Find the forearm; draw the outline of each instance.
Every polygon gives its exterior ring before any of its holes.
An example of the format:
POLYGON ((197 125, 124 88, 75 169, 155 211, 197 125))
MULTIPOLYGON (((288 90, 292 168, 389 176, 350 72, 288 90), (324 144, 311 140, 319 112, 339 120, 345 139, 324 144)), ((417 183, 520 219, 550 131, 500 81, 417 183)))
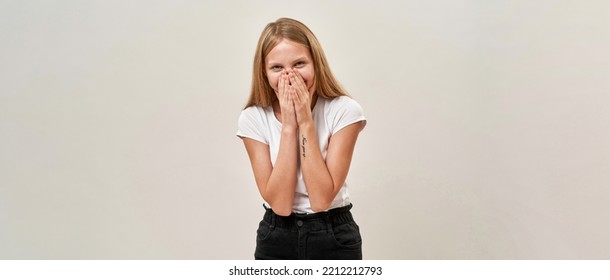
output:
POLYGON ((297 133, 296 129, 287 128, 283 128, 281 134, 279 149, 276 161, 266 186, 264 198, 270 205, 276 214, 288 216, 292 212, 292 208, 297 178, 297 133))
POLYGON ((301 168, 304 180, 309 196, 311 207, 315 212, 325 211, 330 205, 336 193, 335 184, 320 150, 318 135, 314 123, 309 123, 299 126, 299 155, 301 163, 301 168))

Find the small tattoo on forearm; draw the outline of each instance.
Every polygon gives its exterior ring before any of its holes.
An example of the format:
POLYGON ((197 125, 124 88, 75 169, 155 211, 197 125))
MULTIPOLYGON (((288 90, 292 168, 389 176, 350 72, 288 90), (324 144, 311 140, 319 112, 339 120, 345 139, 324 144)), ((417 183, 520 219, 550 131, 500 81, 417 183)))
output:
POLYGON ((302 146, 301 144, 302 152, 302 156, 305 157, 306 157, 306 151, 305 144, 307 143, 307 139, 303 136, 302 137, 302 146))

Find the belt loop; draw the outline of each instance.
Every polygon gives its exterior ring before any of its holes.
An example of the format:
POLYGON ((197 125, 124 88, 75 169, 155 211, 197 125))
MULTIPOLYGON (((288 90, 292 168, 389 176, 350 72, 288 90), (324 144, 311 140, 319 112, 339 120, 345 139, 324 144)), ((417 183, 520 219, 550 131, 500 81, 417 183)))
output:
POLYGON ((271 213, 271 218, 272 216, 271 223, 271 229, 274 229, 276 225, 276 215, 272 210, 271 213))
POLYGON ((324 217, 327 227, 327 232, 329 233, 333 232, 332 219, 330 212, 327 212, 325 216, 324 217))
POLYGON ((263 207, 265 208, 266 214, 264 215, 269 215, 271 217, 270 226, 271 229, 275 228, 276 224, 276 215, 271 208, 267 207, 263 202, 263 207))
POLYGON ((270 209, 266 210, 270 213, 271 217, 271 229, 274 229, 276 226, 277 219, 277 215, 274 213, 272 209, 270 209))

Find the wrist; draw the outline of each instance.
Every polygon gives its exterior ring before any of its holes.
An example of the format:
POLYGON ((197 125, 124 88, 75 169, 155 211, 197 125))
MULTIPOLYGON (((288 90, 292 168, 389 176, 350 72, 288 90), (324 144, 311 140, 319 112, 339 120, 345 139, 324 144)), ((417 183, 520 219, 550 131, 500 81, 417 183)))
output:
POLYGON ((284 134, 296 134, 297 130, 298 127, 295 125, 287 124, 283 124, 281 128, 281 133, 284 134))
POLYGON ((298 126, 300 130, 306 130, 310 128, 314 127, 314 125, 313 120, 309 119, 311 120, 306 120, 298 123, 298 126))

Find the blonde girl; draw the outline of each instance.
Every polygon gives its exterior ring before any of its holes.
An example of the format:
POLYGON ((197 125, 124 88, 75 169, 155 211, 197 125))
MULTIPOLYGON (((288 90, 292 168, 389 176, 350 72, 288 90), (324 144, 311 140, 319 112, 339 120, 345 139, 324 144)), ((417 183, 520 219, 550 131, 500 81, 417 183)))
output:
POLYGON ((281 18, 265 27, 259 39, 254 59, 252 86, 249 99, 245 108, 239 116, 237 135, 242 139, 249 157, 258 189, 264 201, 265 213, 257 231, 255 259, 362 259, 362 241, 358 226, 353 219, 346 181, 357 138, 366 123, 361 106, 349 96, 333 76, 319 42, 309 28, 295 19, 281 18))

